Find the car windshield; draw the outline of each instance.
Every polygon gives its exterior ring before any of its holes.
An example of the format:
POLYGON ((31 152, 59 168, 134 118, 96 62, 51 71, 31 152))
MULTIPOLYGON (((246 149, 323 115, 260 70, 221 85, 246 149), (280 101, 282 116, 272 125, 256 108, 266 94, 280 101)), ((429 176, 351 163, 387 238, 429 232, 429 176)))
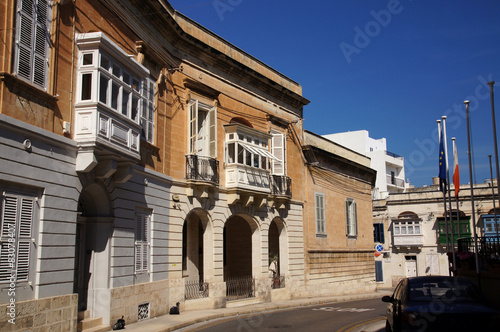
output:
POLYGON ((473 284, 464 280, 444 279, 446 280, 439 280, 433 281, 429 280, 422 281, 418 280, 409 284, 409 300, 417 302, 428 302, 439 299, 448 302, 476 302, 481 300, 480 296, 473 284))

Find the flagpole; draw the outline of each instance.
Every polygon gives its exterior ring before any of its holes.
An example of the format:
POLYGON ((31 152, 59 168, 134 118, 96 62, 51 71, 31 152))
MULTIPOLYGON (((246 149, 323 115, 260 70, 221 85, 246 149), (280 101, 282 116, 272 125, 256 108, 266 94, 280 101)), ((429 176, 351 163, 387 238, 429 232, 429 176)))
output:
POLYGON ((470 178, 470 182, 471 204, 473 224, 474 242, 475 252, 476 272, 478 277, 478 281, 480 284, 478 250, 477 239, 476 223, 475 212, 474 198, 473 187, 473 176, 471 156, 472 153, 470 140, 469 107, 470 100, 465 100, 464 102, 466 109, 466 121, 467 127, 468 149, 469 170, 470 178))
POLYGON ((494 223, 493 227, 495 227, 496 232, 496 236, 499 237, 499 232, 496 219, 496 207, 495 198, 494 187, 493 178, 492 165, 492 161, 491 159, 492 155, 488 155, 489 159, 490 171, 491 182, 492 188, 492 192, 494 217, 493 216, 494 223))
POLYGON ((453 262, 453 275, 456 275, 456 268, 455 251, 455 247, 454 232, 455 232, 452 213, 452 206, 450 190, 451 187, 450 184, 448 157, 447 141, 446 120, 447 116, 442 116, 442 127, 443 132, 444 146, 446 166, 446 175, 447 183, 446 183, 448 195, 448 201, 450 214, 451 234, 451 242, 453 262))
MULTIPOLYGON (((497 185, 497 192, 499 203, 500 205, 500 189, 499 176, 500 178, 499 171, 499 160, 497 144, 496 123, 495 117, 494 102, 494 95, 493 86, 495 83, 494 81, 490 81, 487 83, 490 87, 490 92, 491 106, 492 114, 493 134, 494 138, 495 160, 496 165, 497 185)), ((496 210, 494 210, 494 215, 495 227, 497 227, 496 218, 496 214, 497 216, 496 210)), ((493 196, 493 202, 495 199, 494 194, 493 196)), ((492 179, 492 187, 493 185, 493 177, 492 179)))
MULTIPOLYGON (((438 127, 438 131, 440 143, 439 146, 439 169, 440 189, 443 193, 444 213, 445 220, 446 238, 446 249, 447 255, 450 251, 449 236, 449 228, 447 215, 446 196, 446 182, 443 188, 443 181, 447 182, 446 181, 446 174, 442 174, 442 161, 444 152, 443 143, 444 145, 443 138, 443 134, 441 126, 441 120, 436 120, 438 127)), ((450 263, 448 258, 448 269, 451 277, 451 271, 449 263, 450 263)))
MULTIPOLYGON (((459 203, 458 192, 460 189, 459 177, 459 173, 457 174, 458 176, 458 183, 455 183, 455 172, 457 172, 457 170, 455 166, 453 176, 455 188, 455 194, 457 210, 458 235, 460 239, 461 237, 461 226, 460 222, 459 203)), ((454 164, 456 163, 457 167, 458 165, 458 157, 456 154, 456 149, 457 151, 455 140, 457 139, 454 137, 452 137, 452 145, 454 153, 454 164)))

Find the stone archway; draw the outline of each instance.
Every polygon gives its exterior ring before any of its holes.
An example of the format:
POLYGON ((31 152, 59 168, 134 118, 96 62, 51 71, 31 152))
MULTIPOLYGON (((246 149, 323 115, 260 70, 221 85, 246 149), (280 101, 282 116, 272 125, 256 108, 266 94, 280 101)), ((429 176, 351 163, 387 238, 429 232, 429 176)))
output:
POLYGON ((203 209, 195 209, 188 214, 184 222, 183 229, 183 240, 182 263, 183 277, 190 281, 203 282, 211 278, 214 274, 213 258, 214 256, 213 233, 213 228, 208 215, 203 209))
POLYGON ((281 218, 274 218, 270 225, 268 235, 268 245, 269 269, 270 274, 273 278, 272 288, 284 288, 285 275, 288 273, 288 243, 285 225, 281 218))
POLYGON ((112 236, 113 216, 110 198, 104 185, 98 182, 94 182, 85 187, 80 194, 78 209, 78 219, 76 239, 75 254, 74 291, 79 294, 79 311, 89 310, 91 317, 102 317, 104 313, 109 313, 109 309, 110 305, 109 300, 110 296, 109 283, 110 268, 109 264, 110 258, 110 240, 112 236))
POLYGON ((223 234, 223 253, 224 281, 226 282, 227 300, 231 300, 235 299, 255 296, 255 277, 261 277, 262 271, 262 255, 260 230, 256 221, 248 215, 239 214, 229 217, 225 224, 223 234))

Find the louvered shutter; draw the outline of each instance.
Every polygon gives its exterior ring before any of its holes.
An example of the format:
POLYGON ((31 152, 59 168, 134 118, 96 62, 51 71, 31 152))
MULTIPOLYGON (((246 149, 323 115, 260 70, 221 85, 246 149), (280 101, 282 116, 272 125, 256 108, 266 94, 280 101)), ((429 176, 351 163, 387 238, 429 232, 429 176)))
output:
POLYGON ((4 194, 2 210, 1 231, 0 238, 2 238, 0 252, 0 283, 9 282, 11 271, 16 268, 13 264, 16 260, 9 259, 9 252, 15 259, 16 255, 16 247, 15 242, 8 242, 9 237, 15 240, 17 236, 16 231, 16 225, 18 201, 17 197, 4 194))
POLYGON ((50 35, 49 31, 50 25, 50 11, 49 2, 45 0, 23 0, 18 2, 17 29, 16 42, 17 46, 16 63, 16 72, 18 76, 42 88, 46 88, 48 65, 48 59, 50 35))
POLYGON ((142 241, 141 243, 143 224, 144 219, 143 215, 138 214, 136 217, 136 222, 135 243, 135 270, 136 272, 140 272, 142 267, 142 260, 143 256, 142 251, 142 241))
POLYGON ((148 234, 149 232, 150 216, 143 214, 137 214, 136 219, 135 247, 135 272, 144 272, 148 270, 149 262, 149 238, 148 234))
POLYGON ((347 199, 345 202, 345 207, 346 225, 346 233, 349 237, 351 234, 351 230, 350 215, 349 206, 349 202, 347 199))
POLYGON ((279 160, 272 160, 272 173, 275 175, 285 175, 285 141, 284 143, 285 135, 278 133, 274 133, 272 136, 272 154, 279 160))
POLYGON ((48 22, 49 6, 48 1, 44 0, 37 0, 34 46, 33 80, 34 83, 45 88, 48 65, 48 41, 50 37, 48 29, 48 22))
POLYGON ((325 233, 325 224, 324 203, 324 196, 320 194, 318 194, 314 197, 316 197, 315 201, 316 205, 316 230, 317 234, 321 234, 325 233))
POLYGON ((34 204, 34 200, 29 198, 21 198, 21 205, 19 221, 18 246, 17 269, 17 281, 27 281, 29 276, 29 263, 31 243, 31 238, 33 218, 34 204))
POLYGON ((148 238, 149 228, 149 224, 150 216, 146 215, 145 214, 143 221, 143 225, 142 244, 142 271, 148 271, 148 269, 149 263, 148 265, 149 257, 149 243, 148 238))
POLYGON ((2 210, 1 230, 0 267, 0 282, 9 282, 12 270, 16 271, 17 282, 29 280, 30 257, 32 232, 34 212, 34 205, 35 199, 33 198, 4 194, 2 210), (12 239, 15 241, 8 241, 12 239))
POLYGON ((208 115, 209 119, 209 156, 213 158, 217 158, 217 109, 218 108, 215 107, 211 108, 208 115))
POLYGON ((352 202, 353 216, 353 226, 354 236, 357 236, 358 232, 357 221, 357 204, 356 202, 352 202))
POLYGON ((197 100, 192 100, 189 104, 189 153, 192 154, 196 154, 197 150, 196 148, 197 132, 198 124, 197 124, 198 102, 197 100))

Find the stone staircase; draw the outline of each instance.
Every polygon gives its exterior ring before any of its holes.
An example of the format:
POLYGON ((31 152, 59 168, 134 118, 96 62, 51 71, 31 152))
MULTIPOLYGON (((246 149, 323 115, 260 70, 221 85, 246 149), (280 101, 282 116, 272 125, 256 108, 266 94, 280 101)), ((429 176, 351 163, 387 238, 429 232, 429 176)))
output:
POLYGON ((104 332, 111 331, 111 326, 102 324, 102 318, 90 318, 90 311, 81 311, 78 314, 77 332, 104 332))

